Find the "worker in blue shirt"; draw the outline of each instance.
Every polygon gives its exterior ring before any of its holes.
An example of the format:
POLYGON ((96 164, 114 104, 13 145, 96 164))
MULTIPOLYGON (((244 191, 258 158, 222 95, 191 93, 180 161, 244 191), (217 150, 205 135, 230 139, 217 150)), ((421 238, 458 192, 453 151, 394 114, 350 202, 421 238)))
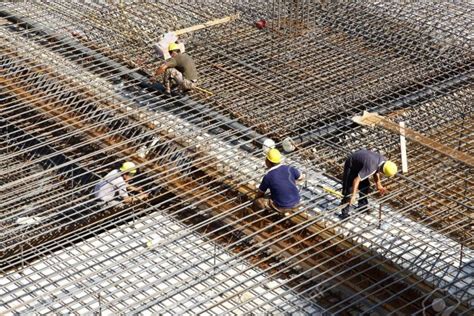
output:
POLYGON ((282 157, 280 152, 276 149, 272 148, 267 153, 265 162, 268 170, 263 178, 256 195, 256 199, 254 203, 254 209, 259 210, 264 208, 269 210, 273 210, 283 214, 285 214, 295 209, 298 205, 300 201, 300 195, 295 181, 301 181, 304 177, 296 168, 281 164, 282 157), (265 197, 265 193, 270 188, 270 198, 265 197))
POLYGON ((378 153, 367 150, 358 150, 350 155, 345 161, 343 175, 343 186, 342 191, 343 197, 340 205, 348 203, 339 215, 341 219, 347 218, 351 210, 357 201, 357 192, 359 189, 359 197, 357 209, 362 211, 368 204, 367 196, 370 189, 370 183, 369 178, 372 174, 377 188, 377 189, 382 196, 387 192, 386 188, 382 186, 381 182, 380 173, 383 173, 386 177, 391 177, 396 174, 398 169, 395 163, 388 160, 378 153))

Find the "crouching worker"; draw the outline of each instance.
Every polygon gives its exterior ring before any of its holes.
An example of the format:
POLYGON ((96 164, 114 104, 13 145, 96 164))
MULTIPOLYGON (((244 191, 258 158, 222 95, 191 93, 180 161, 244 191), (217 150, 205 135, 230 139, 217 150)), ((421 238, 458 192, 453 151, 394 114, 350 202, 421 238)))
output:
POLYGON ((155 72, 155 76, 158 76, 164 73, 163 85, 165 86, 165 92, 168 94, 172 93, 171 92, 173 82, 182 93, 195 89, 198 77, 198 76, 195 64, 192 58, 185 53, 181 53, 179 45, 175 43, 171 43, 168 48, 171 58, 161 65, 155 72))
POLYGON ((342 187, 343 198, 340 205, 348 203, 343 209, 339 217, 343 219, 347 218, 351 210, 357 202, 357 192, 359 189, 359 197, 358 204, 356 208, 358 210, 367 211, 368 200, 367 196, 370 190, 370 184, 369 177, 373 175, 376 187, 381 195, 387 194, 387 189, 382 186, 380 174, 383 173, 386 177, 391 177, 396 174, 398 169, 396 165, 378 153, 367 150, 358 150, 350 155, 345 161, 343 175, 343 189, 342 187))
POLYGON ((281 153, 276 149, 270 149, 267 154, 265 163, 268 170, 263 178, 256 195, 256 199, 253 205, 254 210, 260 210, 264 208, 270 210, 276 211, 286 215, 298 207, 300 200, 300 195, 295 181, 303 181, 303 176, 296 168, 281 164, 281 153), (270 198, 265 197, 265 192, 270 188, 270 198))
POLYGON ((136 165, 132 162, 125 162, 120 168, 111 171, 94 187, 94 194, 98 201, 110 207, 121 205, 122 202, 129 203, 149 197, 147 193, 143 193, 142 190, 128 183, 132 177, 137 171, 136 165), (138 196, 130 196, 129 191, 141 192, 138 196))

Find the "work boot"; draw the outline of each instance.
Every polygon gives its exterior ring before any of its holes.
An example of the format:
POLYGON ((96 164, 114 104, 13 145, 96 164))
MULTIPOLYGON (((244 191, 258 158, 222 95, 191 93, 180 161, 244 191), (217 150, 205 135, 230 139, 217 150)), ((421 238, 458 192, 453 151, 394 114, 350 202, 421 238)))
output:
POLYGON ((368 203, 367 199, 362 199, 361 201, 360 199, 356 208, 357 213, 358 212, 370 214, 371 211, 369 207, 368 208, 368 203))
POLYGON ((338 216, 341 220, 343 220, 350 216, 349 214, 352 209, 352 206, 349 205, 347 206, 342 209, 341 215, 340 213, 338 216))

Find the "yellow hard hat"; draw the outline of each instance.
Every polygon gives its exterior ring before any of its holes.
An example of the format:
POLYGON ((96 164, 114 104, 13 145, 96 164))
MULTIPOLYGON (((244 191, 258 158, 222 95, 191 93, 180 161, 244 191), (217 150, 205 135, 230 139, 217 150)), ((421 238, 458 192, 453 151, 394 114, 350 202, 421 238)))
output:
POLYGON ((125 172, 132 174, 135 174, 137 171, 135 163, 127 161, 128 162, 124 162, 120 168, 120 171, 125 172))
POLYGON ((383 172, 387 177, 391 177, 395 175, 397 173, 398 169, 396 164, 390 161, 386 161, 383 166, 383 172))
POLYGON ((180 45, 176 43, 170 43, 168 47, 168 51, 180 50, 180 45))
POLYGON ((282 157, 281 154, 278 149, 272 148, 267 152, 266 159, 268 159, 270 162, 275 163, 277 164, 281 162, 282 157))

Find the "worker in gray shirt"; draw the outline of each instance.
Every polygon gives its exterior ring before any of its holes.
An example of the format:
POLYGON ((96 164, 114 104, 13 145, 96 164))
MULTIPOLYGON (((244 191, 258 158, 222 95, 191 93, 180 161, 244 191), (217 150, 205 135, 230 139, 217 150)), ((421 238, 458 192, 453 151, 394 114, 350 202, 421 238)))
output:
POLYGON ((164 73, 163 85, 165 86, 165 92, 169 94, 171 93, 172 83, 174 81, 181 92, 186 92, 196 88, 198 76, 195 64, 191 57, 185 53, 181 53, 179 44, 171 43, 168 48, 171 58, 165 61, 155 72, 155 76, 158 76, 164 73))
POLYGON ((94 195, 99 201, 110 206, 115 206, 120 205, 122 201, 126 203, 130 203, 138 199, 146 198, 148 194, 142 192, 142 190, 129 184, 128 182, 137 171, 136 165, 132 162, 125 162, 120 168, 119 170, 116 169, 109 172, 94 188, 94 195), (140 192, 142 193, 135 197, 129 195, 129 190, 140 192))
POLYGON ((360 210, 368 205, 368 201, 367 196, 370 189, 370 184, 369 177, 373 175, 376 187, 380 194, 383 195, 387 192, 386 188, 381 185, 380 173, 382 173, 389 178, 397 173, 397 165, 390 161, 378 153, 367 150, 358 150, 350 155, 346 160, 344 165, 343 180, 343 186, 342 190, 343 196, 341 204, 349 203, 343 209, 339 217, 343 219, 348 217, 351 209, 357 200, 357 192, 359 189, 359 199, 357 207, 360 210))

